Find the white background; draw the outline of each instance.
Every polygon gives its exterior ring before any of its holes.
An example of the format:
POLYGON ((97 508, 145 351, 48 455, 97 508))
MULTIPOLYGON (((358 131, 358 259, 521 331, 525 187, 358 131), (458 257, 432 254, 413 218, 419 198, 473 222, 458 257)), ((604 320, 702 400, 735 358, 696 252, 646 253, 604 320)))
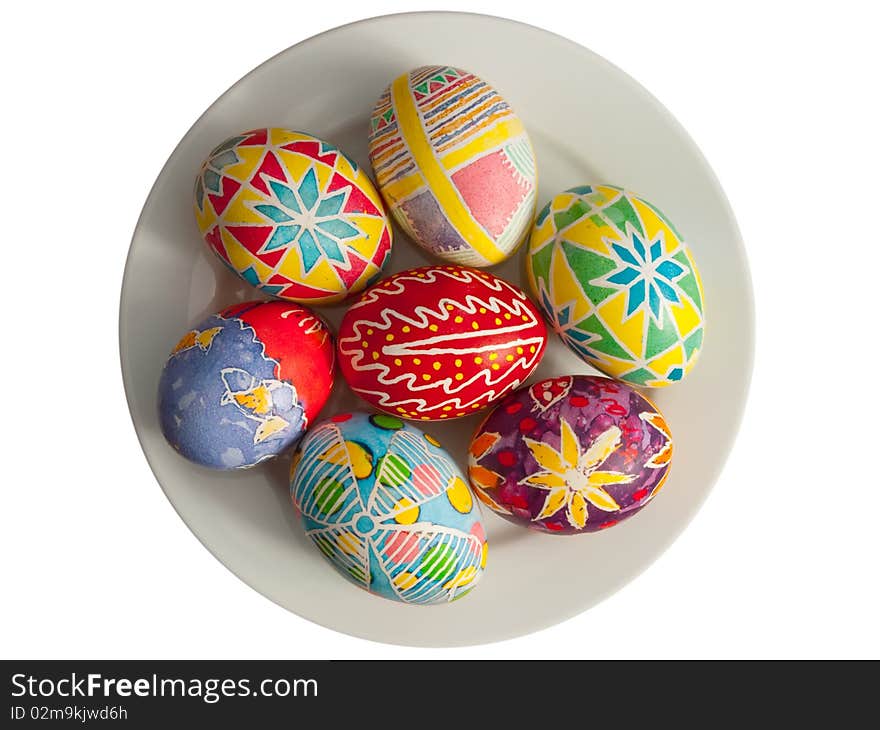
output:
POLYGON ((693 136, 721 180, 742 228, 756 289, 757 343, 753 385, 740 437, 716 489, 687 531, 646 573, 600 606, 557 627, 500 644, 457 650, 420 650, 374 644, 320 628, 289 614, 239 582, 196 541, 167 501, 146 465, 128 416, 118 364, 116 310, 127 248, 138 213, 160 168, 188 127, 217 96, 260 61, 313 34, 362 17, 437 6, 422 2, 178 2, 161 3, 16 3, 3 17, 0 177, 2 269, 2 507, 0 511, 0 657, 33 658, 880 657, 880 528, 880 406, 876 393, 880 207, 877 20, 867 3, 588 2, 554 3, 447 2, 445 7, 504 15, 568 36, 623 68, 662 101, 693 136))

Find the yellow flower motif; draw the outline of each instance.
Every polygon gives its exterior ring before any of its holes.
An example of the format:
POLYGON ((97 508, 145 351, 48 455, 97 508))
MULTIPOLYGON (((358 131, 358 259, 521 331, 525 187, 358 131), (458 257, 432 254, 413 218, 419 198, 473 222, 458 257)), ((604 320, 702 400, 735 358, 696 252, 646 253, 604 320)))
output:
POLYGON ((597 469, 620 445, 621 430, 614 425, 598 436, 590 447, 582 454, 580 444, 568 421, 561 419, 561 450, 557 451, 547 444, 526 438, 524 440, 535 459, 544 470, 523 479, 523 483, 548 491, 542 510, 532 521, 537 521, 551 516, 564 507, 569 523, 577 529, 583 529, 588 518, 587 502, 607 513, 621 509, 611 495, 604 489, 605 485, 630 483, 636 476, 610 471, 601 471, 597 469))

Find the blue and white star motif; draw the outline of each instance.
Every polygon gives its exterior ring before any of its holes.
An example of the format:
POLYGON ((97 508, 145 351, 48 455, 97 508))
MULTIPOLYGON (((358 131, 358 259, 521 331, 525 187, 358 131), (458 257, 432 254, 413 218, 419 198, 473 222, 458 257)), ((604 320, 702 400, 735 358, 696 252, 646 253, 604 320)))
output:
POLYGON ((304 274, 308 274, 322 258, 344 265, 349 261, 344 252, 348 247, 345 241, 364 234, 341 214, 351 189, 347 188, 331 192, 320 191, 314 170, 310 169, 296 188, 273 180, 267 181, 275 199, 273 204, 255 204, 254 209, 277 226, 261 250, 265 252, 288 246, 292 243, 299 246, 304 274))
POLYGON ((613 253, 618 268, 604 277, 593 282, 596 286, 611 286, 627 291, 626 318, 630 317, 647 305, 650 316, 662 327, 664 303, 680 304, 681 299, 676 281, 687 273, 687 269, 669 253, 664 253, 662 232, 646 246, 643 236, 628 225, 629 246, 605 238, 613 253))

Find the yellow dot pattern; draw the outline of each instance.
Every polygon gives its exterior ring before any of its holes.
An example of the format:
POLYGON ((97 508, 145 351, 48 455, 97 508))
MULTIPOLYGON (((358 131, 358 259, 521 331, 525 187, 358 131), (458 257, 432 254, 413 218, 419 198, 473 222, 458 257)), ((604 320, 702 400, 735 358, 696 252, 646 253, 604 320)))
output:
POLYGON ((419 507, 407 498, 402 498, 394 505, 395 521, 400 524, 412 524, 417 521, 420 513, 419 507))
POLYGON ((371 474, 373 469, 372 460, 372 455, 361 445, 353 441, 345 441, 345 446, 349 462, 351 465, 354 475, 358 479, 363 479, 367 477, 371 474))
POLYGON ((446 491, 447 498, 455 510, 463 514, 469 513, 473 506, 473 500, 469 489, 462 479, 458 476, 454 477, 446 491))
MULTIPOLYGON (((399 384, 401 376, 408 376, 407 383, 416 389, 434 392, 434 388, 445 387, 447 391, 441 398, 415 395, 412 399, 401 397, 401 402, 393 404, 390 411, 403 417, 418 421, 454 418, 468 415, 485 407, 487 398, 483 397, 475 402, 469 402, 478 393, 471 394, 462 390, 479 378, 473 367, 484 377, 490 371, 495 379, 501 370, 515 365, 518 357, 525 355, 524 348, 528 347, 532 355, 536 352, 536 347, 527 345, 510 347, 501 346, 499 351, 481 351, 479 355, 459 356, 448 359, 428 356, 414 357, 414 353, 389 357, 392 344, 396 345, 410 338, 400 336, 424 329, 436 334, 454 322, 460 326, 453 331, 463 333, 462 328, 470 329, 477 338, 485 323, 494 322, 494 327, 500 327, 521 315, 507 311, 495 311, 486 306, 477 306, 473 312, 488 316, 477 320, 468 318, 469 312, 462 310, 459 305, 443 297, 439 302, 446 324, 438 319, 431 323, 409 325, 402 322, 392 334, 381 325, 367 328, 363 344, 365 357, 371 362, 384 362, 394 369, 390 375, 399 384), (417 405, 421 397, 427 398, 427 407, 417 405), (378 337, 372 339, 367 336, 376 332, 378 337)), ((491 279, 489 275, 476 274, 485 279, 491 279)), ((523 321, 529 321, 530 317, 523 315, 523 321)))

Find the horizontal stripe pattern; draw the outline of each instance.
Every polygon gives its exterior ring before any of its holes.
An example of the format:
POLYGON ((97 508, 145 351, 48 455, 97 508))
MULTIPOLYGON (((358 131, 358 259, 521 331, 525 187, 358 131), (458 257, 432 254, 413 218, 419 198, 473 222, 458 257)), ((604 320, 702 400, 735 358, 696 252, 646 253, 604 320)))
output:
POLYGON ((439 154, 464 143, 499 121, 515 116, 508 104, 492 87, 475 75, 458 69, 446 67, 432 67, 426 77, 424 73, 418 75, 419 80, 411 75, 411 83, 421 119, 430 143, 439 154), (433 94, 419 96, 418 89, 421 84, 440 83, 439 79, 443 79, 444 86, 433 94))
POLYGON ((378 99, 371 116, 371 129, 369 144, 371 163, 379 186, 383 187, 398 180, 402 179, 416 171, 416 165, 402 138, 393 108, 389 86, 378 99))

